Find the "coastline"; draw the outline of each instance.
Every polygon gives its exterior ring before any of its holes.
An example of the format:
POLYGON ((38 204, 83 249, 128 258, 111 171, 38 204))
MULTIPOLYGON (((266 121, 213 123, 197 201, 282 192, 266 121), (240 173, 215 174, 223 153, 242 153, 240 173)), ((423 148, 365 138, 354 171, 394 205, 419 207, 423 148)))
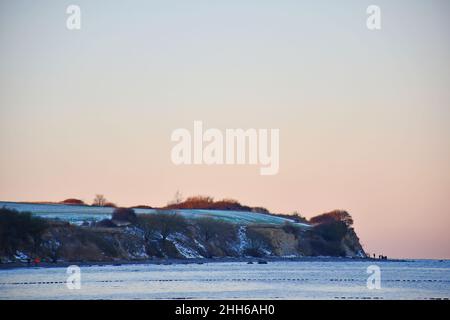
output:
POLYGON ((259 257, 243 257, 239 258, 231 257, 222 257, 220 258, 200 258, 178 259, 173 258, 140 260, 122 260, 100 261, 65 261, 54 263, 46 262, 42 262, 37 265, 33 264, 28 264, 24 262, 16 262, 0 264, 0 270, 17 269, 26 268, 24 269, 47 268, 64 268, 72 265, 76 265, 81 267, 102 266, 142 265, 175 265, 198 264, 223 263, 232 263, 265 264, 273 262, 328 262, 332 263, 339 262, 403 262, 421 260, 419 259, 390 259, 384 260, 380 259, 366 258, 334 257, 259 257))

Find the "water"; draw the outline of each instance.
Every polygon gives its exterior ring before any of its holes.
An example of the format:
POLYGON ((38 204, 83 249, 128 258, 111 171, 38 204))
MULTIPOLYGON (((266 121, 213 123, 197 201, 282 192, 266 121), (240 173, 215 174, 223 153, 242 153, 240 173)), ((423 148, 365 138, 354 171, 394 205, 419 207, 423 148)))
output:
MULTIPOLYGON (((110 218, 114 208, 106 207, 97 207, 54 204, 33 204, 9 202, 0 202, 0 208, 4 207, 6 208, 30 212, 34 215, 45 218, 66 221, 76 224, 80 224, 85 221, 98 221, 110 218)), ((212 217, 234 223, 243 224, 254 223, 277 224, 282 224, 290 220, 278 217, 251 212, 231 211, 209 210, 173 210, 187 218, 212 217)), ((148 209, 134 209, 137 214, 154 214, 158 210, 148 209)), ((307 225, 302 225, 306 227, 307 225)))
POLYGON ((266 265, 258 264, 249 265, 244 262, 195 264, 158 265, 87 266, 81 268, 81 290, 69 290, 66 286, 67 273, 65 268, 26 268, 6 270, 0 270, 0 299, 446 299, 450 298, 450 261, 421 260, 404 262, 362 261, 338 261, 270 262, 266 265), (368 275, 366 271, 370 264, 377 264, 381 269, 381 290, 369 290, 366 285, 368 275))

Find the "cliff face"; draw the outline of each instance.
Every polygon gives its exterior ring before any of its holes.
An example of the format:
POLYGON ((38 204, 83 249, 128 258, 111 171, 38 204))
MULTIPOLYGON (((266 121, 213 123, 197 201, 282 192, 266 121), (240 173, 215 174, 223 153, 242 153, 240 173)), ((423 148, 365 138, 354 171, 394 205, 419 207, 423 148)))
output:
POLYGON ((366 257, 367 256, 360 242, 360 240, 353 228, 350 228, 342 241, 342 246, 346 256, 366 257))
POLYGON ((339 256, 354 257, 365 257, 364 252, 353 229, 340 226, 339 233, 331 227, 324 228, 320 225, 307 228, 291 224, 281 226, 267 225, 255 225, 239 226, 210 219, 203 221, 170 220, 170 218, 153 217, 147 221, 138 221, 134 223, 122 223, 123 227, 115 227, 110 221, 88 226, 78 226, 56 221, 50 222, 38 243, 19 242, 9 253, 0 251, 2 263, 38 257, 43 261, 53 262, 60 261, 89 261, 144 260, 154 258, 200 258, 223 257, 243 257, 247 256, 260 257, 339 256))

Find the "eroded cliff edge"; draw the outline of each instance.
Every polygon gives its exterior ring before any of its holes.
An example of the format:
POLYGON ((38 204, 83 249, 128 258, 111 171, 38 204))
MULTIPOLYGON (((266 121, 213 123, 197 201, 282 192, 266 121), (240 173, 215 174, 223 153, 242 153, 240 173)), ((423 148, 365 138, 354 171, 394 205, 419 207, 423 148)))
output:
POLYGON ((39 219, 29 214, 16 212, 6 209, 1 209, 0 220, 0 258, 2 263, 21 262, 30 262, 37 258, 44 262, 97 261, 114 261, 118 260, 141 261, 157 258, 168 258, 187 259, 191 258, 254 257, 292 257, 315 256, 350 257, 367 257, 352 226, 353 221, 346 211, 334 211, 315 217, 304 223, 288 222, 282 225, 260 224, 235 224, 212 218, 187 219, 172 211, 146 215, 135 215, 131 209, 121 209, 110 219, 80 226, 60 221, 39 219))

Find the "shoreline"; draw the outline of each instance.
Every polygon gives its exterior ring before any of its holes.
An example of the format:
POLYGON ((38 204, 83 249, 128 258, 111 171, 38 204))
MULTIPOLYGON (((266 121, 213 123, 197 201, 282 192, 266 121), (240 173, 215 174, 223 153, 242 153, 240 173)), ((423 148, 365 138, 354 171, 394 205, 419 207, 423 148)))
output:
POLYGON ((23 262, 16 262, 0 264, 0 270, 18 269, 25 268, 23 269, 50 268, 64 268, 72 265, 76 265, 82 267, 105 266, 139 265, 176 265, 197 264, 220 263, 236 263, 259 264, 265 264, 273 262, 404 262, 420 260, 421 259, 390 259, 384 260, 380 259, 366 258, 336 257, 260 257, 242 257, 238 258, 230 257, 224 257, 222 258, 199 258, 177 259, 169 258, 141 260, 123 260, 101 261, 63 261, 55 263, 47 262, 42 262, 37 265, 23 262))

